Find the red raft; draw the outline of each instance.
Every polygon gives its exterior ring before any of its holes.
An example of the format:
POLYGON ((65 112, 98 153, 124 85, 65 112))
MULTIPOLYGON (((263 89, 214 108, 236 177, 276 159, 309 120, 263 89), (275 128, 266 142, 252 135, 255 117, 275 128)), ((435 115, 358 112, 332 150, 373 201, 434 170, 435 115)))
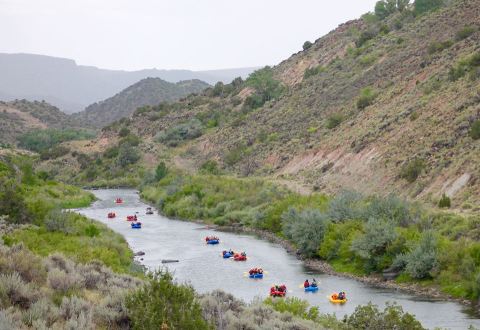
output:
POLYGON ((270 292, 270 296, 273 297, 285 297, 287 290, 286 286, 284 284, 279 286, 276 285, 271 287, 270 292))
POLYGON ((135 215, 131 215, 127 216, 127 221, 137 221, 137 216, 135 215))
POLYGON ((107 217, 110 219, 112 219, 116 217, 116 214, 113 212, 109 212, 111 213, 108 213, 107 217))
POLYGON ((234 258, 233 256, 234 261, 246 261, 247 259, 247 257, 245 253, 244 252, 240 254, 238 253, 234 254, 234 258))
POLYGON ((116 204, 122 204, 123 202, 124 201, 120 198, 116 198, 115 201, 116 204))

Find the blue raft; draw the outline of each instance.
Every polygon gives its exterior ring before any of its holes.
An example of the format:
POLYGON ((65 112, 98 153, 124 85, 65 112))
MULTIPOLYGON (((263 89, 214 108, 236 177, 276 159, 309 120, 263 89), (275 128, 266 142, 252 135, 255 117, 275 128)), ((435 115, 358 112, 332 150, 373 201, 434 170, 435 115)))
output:
POLYGON ((233 257, 233 254, 231 254, 228 252, 227 252, 223 254, 223 258, 229 258, 233 257))
POLYGON ((249 278, 258 279, 262 279, 263 277, 263 273, 255 273, 257 274, 253 274, 249 275, 249 278))
POLYGON ((219 240, 209 240, 208 239, 207 244, 213 244, 211 245, 218 244, 219 244, 219 240))
POLYGON ((310 287, 306 287, 304 288, 305 292, 314 292, 318 291, 319 287, 318 289, 318 286, 308 286, 310 287))
POLYGON ((141 223, 139 222, 135 223, 131 223, 131 228, 134 229, 140 229, 141 227, 141 223))

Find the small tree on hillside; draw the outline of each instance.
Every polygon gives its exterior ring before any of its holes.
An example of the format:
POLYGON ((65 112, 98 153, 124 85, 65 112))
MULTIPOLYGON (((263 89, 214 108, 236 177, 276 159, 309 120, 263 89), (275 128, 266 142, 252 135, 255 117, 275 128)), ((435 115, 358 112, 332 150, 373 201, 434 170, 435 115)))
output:
POLYGON ((163 161, 159 163, 155 171, 155 179, 158 181, 164 178, 168 173, 168 169, 165 163, 163 161))
POLYGON ((414 5, 414 10, 416 14, 423 14, 430 11, 440 8, 443 5, 444 1, 442 0, 415 0, 414 5))
POLYGON ((308 50, 313 44, 313 43, 309 41, 305 41, 305 43, 303 45, 303 50, 308 50))

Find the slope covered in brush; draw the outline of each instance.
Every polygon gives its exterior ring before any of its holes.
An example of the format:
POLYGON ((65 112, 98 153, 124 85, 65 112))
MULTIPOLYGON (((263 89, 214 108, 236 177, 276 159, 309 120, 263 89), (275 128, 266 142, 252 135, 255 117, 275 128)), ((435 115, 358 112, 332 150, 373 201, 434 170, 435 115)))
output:
POLYGON ((100 128, 122 118, 130 116, 138 107, 154 105, 166 101, 175 101, 191 93, 199 93, 210 85, 199 80, 181 81, 177 83, 172 83, 156 78, 146 78, 125 89, 119 93, 103 101, 91 105, 81 112, 71 116, 85 126, 100 128))

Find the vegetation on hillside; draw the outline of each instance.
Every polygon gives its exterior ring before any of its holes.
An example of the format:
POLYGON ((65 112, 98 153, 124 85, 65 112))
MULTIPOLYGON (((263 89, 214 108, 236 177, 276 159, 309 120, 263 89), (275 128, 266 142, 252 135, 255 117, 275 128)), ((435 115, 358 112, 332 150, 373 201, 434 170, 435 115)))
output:
POLYGON ((66 154, 71 150, 63 146, 60 146, 61 143, 74 140, 87 140, 92 139, 95 135, 91 132, 83 130, 71 129, 58 129, 50 128, 48 129, 38 129, 30 131, 18 137, 19 146, 28 150, 39 153, 41 158, 44 160, 53 158, 57 158, 66 154))

